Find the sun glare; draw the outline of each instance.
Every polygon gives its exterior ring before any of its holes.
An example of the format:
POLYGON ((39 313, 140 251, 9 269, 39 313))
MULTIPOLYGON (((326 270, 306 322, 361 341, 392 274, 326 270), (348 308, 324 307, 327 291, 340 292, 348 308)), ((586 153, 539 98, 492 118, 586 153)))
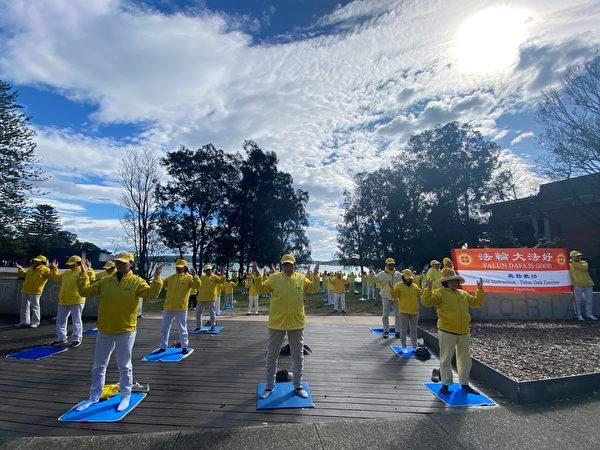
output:
POLYGON ((456 36, 455 54, 460 70, 468 74, 483 75, 494 75, 508 70, 517 60, 519 46, 526 40, 531 19, 531 12, 523 9, 501 5, 485 9, 467 18, 461 25, 456 36))

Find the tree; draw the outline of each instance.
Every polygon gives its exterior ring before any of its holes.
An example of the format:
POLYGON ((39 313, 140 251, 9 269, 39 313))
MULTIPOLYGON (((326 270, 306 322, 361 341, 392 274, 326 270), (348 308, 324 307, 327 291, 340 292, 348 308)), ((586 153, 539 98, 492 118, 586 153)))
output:
POLYGON ((0 250, 1 256, 12 259, 25 252, 25 243, 15 239, 19 227, 23 225, 27 217, 27 209, 28 195, 34 191, 32 183, 41 179, 42 171, 35 166, 35 151, 36 145, 34 141, 35 132, 30 125, 30 117, 25 115, 21 112, 22 106, 17 103, 18 93, 12 89, 8 83, 0 80, 0 250))
POLYGON ((76 234, 63 230, 59 214, 53 206, 45 204, 38 204, 31 210, 25 226, 21 231, 23 239, 27 246, 26 257, 32 257, 38 254, 50 254, 51 250, 57 248, 73 248, 77 242, 77 238, 76 234))
POLYGON ((129 241, 134 248, 136 259, 137 270, 141 277, 150 279, 158 262, 157 258, 161 253, 161 241, 158 231, 158 223, 159 215, 156 191, 159 181, 159 162, 149 149, 137 150, 126 150, 120 165, 120 181, 123 191, 121 202, 126 211, 121 220, 122 225, 129 241))
POLYGON ((596 173, 600 171, 600 54, 598 54, 582 64, 569 67, 562 78, 558 87, 550 89, 544 93, 538 105, 538 121, 544 128, 540 144, 552 155, 545 162, 545 171, 553 179, 596 173))
MULTIPOLYGON (((197 270, 207 262, 209 238, 222 211, 229 203, 231 185, 236 185, 236 174, 235 157, 215 148, 212 144, 207 144, 194 151, 183 147, 176 151, 169 152, 161 161, 171 179, 167 183, 157 186, 157 193, 162 205, 163 217, 172 228, 185 229, 185 239, 178 242, 170 242, 176 246, 189 245, 192 252, 192 266, 197 270)), ((162 238, 168 237, 169 233, 164 227, 160 229, 168 232, 162 238)))

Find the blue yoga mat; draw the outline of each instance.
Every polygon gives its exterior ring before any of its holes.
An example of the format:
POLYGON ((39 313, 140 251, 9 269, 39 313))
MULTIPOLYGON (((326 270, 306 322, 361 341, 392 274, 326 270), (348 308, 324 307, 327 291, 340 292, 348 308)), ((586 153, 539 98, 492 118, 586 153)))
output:
POLYGON ((83 334, 97 335, 98 333, 98 328, 92 328, 84 331, 83 334))
POLYGON ((231 306, 224 306, 224 307, 220 309, 224 310, 228 310, 230 311, 235 310, 235 307, 231 306))
POLYGON ((53 355, 59 353, 69 350, 67 347, 41 346, 38 346, 17 353, 11 354, 6 356, 6 358, 13 359, 38 360, 44 359, 53 355))
POLYGON ((76 408, 80 403, 58 418, 59 421, 76 422, 117 422, 121 420, 133 410, 146 397, 147 393, 132 392, 130 400, 130 406, 123 411, 117 412, 116 408, 120 402, 121 397, 119 393, 107 400, 101 401, 80 412, 76 412, 76 408))
POLYGON ((461 389, 461 385, 459 383, 455 383, 449 386, 450 394, 446 395, 442 395, 438 392, 442 388, 442 383, 424 383, 424 386, 447 405, 453 407, 476 406, 495 406, 495 403, 489 398, 481 393, 477 395, 475 394, 466 393, 461 389))
POLYGON ((260 383, 257 388, 257 397, 256 410, 281 409, 304 408, 314 408, 315 405, 312 399, 308 383, 302 382, 303 389, 307 391, 309 395, 306 399, 299 397, 296 393, 292 382, 284 382, 282 383, 276 383, 275 388, 268 398, 264 399, 260 399, 259 394, 265 389, 266 385, 265 383, 260 383))
POLYGON ((142 358, 143 361, 164 362, 178 362, 188 357, 193 353, 194 349, 188 348, 189 352, 187 354, 183 354, 181 348, 167 348, 166 351, 159 354, 154 354, 154 351, 147 355, 142 358))
POLYGON ((403 349, 403 347, 401 346, 390 346, 391 349, 398 357, 403 358, 415 358, 414 349, 412 346, 407 346, 407 347, 403 349), (403 353, 403 350, 407 351, 403 353))
MULTIPOLYGON (((383 334, 384 332, 385 331, 381 328, 372 327, 368 329, 375 334, 383 334)), ((395 328, 389 328, 389 332, 390 334, 394 334, 395 332, 395 328)))
POLYGON ((201 330, 197 331, 190 331, 190 334, 217 334, 223 330, 223 327, 221 326, 216 326, 214 331, 210 331, 210 327, 202 327, 201 330))

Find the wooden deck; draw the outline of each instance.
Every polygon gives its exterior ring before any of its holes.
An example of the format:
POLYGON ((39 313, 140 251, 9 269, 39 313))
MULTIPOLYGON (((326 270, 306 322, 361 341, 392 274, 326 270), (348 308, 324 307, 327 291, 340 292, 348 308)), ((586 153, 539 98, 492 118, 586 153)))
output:
MULTIPOLYGON (((218 335, 191 335, 191 345, 196 351, 182 363, 153 363, 140 361, 142 357, 158 346, 161 320, 146 317, 140 321, 134 352, 134 379, 151 385, 151 391, 142 404, 120 423, 91 424, 58 422, 57 417, 88 395, 95 336, 85 335, 82 347, 39 361, 19 361, 2 358, 0 362, 0 432, 28 435, 76 435, 119 432, 172 431, 195 427, 217 428, 238 426, 364 418, 391 418, 397 415, 430 413, 448 410, 421 385, 429 379, 432 368, 437 366, 436 358, 426 362, 397 358, 387 346, 397 341, 370 333, 367 326, 309 324, 305 334, 305 341, 314 351, 305 358, 305 380, 309 382, 316 407, 312 409, 255 411, 256 384, 264 379, 265 321, 239 320, 221 321, 225 329, 218 335)), ((113 355, 106 382, 117 382, 118 374, 113 355)), ((292 368, 290 357, 280 359, 280 367, 292 368)), ((171 336, 172 340, 178 337, 175 329, 171 336)))

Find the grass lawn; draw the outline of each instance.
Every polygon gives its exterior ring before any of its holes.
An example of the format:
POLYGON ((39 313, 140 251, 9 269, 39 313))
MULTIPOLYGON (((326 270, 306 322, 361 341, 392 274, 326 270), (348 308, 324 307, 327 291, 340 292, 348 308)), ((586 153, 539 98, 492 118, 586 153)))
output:
MULTIPOLYGON (((373 300, 365 302, 357 300, 362 296, 359 294, 346 293, 346 310, 348 314, 358 314, 356 315, 370 314, 381 315, 381 303, 374 304, 373 300)), ((305 309, 307 314, 316 315, 325 315, 330 314, 333 309, 333 306, 325 306, 324 300, 326 296, 325 292, 321 292, 314 294, 309 294, 306 296, 305 309)), ((144 302, 144 314, 162 313, 165 294, 165 290, 162 290, 158 300, 153 302, 146 300, 144 302)), ((236 312, 246 313, 248 307, 248 294, 242 295, 240 286, 234 289, 234 299, 238 302, 235 304, 236 312)), ((259 302, 261 311, 268 312, 269 299, 260 297, 259 302)), ((357 283, 357 290, 361 286, 357 283)))

